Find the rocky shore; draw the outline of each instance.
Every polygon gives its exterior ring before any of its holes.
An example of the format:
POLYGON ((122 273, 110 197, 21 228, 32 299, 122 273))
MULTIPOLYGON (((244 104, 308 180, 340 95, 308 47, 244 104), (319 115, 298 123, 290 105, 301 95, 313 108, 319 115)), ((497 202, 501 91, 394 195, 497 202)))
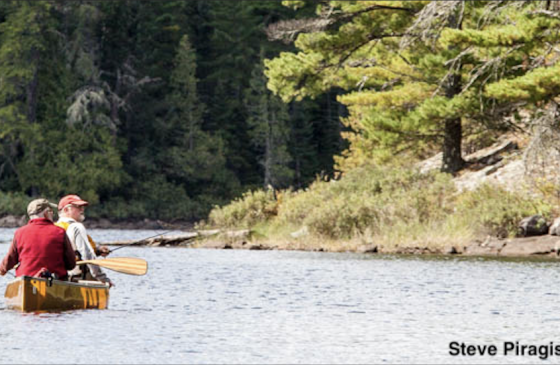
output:
MULTIPOLYGON (((214 249, 278 250, 294 250, 328 252, 353 252, 369 254, 399 254, 444 255, 498 257, 535 257, 555 259, 560 259, 560 236, 554 235, 544 235, 528 237, 502 239, 494 237, 488 237, 483 240, 476 240, 462 246, 454 245, 427 247, 422 246, 414 247, 401 247, 397 246, 388 248, 371 243, 367 244, 348 242, 340 242, 321 244, 309 244, 306 239, 306 235, 295 235, 294 240, 276 241, 257 239, 250 230, 192 230, 192 223, 184 222, 171 225, 163 222, 146 220, 133 222, 111 222, 107 220, 96 220, 92 219, 87 221, 87 227, 91 229, 173 229, 184 230, 182 234, 164 235, 142 240, 137 240, 102 242, 103 244, 115 246, 126 245, 137 246, 184 247, 214 249)), ((27 221, 26 216, 7 216, 0 219, 0 227, 9 228, 15 228, 24 225, 27 221)))
MULTIPOLYGON (((547 235, 543 236, 503 239, 494 238, 490 237, 483 241, 474 241, 462 247, 448 246, 440 247, 397 247, 388 249, 372 244, 353 247, 326 246, 316 247, 310 251, 335 252, 347 251, 370 254, 402 254, 479 256, 502 257, 523 257, 560 258, 560 237, 547 235)), ((255 242, 242 240, 238 241, 230 241, 205 240, 197 246, 203 248, 265 250, 273 249, 286 250, 310 250, 309 248, 294 242, 275 243, 265 242, 255 242)))
POLYGON ((342 244, 306 245, 305 240, 281 241, 274 241, 254 239, 250 230, 227 231, 213 230, 205 231, 192 231, 181 234, 159 236, 145 240, 133 241, 104 242, 108 245, 123 245, 200 248, 211 249, 277 250, 295 250, 329 252, 353 252, 369 254, 400 254, 445 255, 494 257, 523 257, 560 259, 560 236, 547 235, 528 237, 502 239, 490 237, 484 240, 477 240, 461 247, 454 246, 432 247, 397 247, 388 248, 380 247, 374 244, 356 244, 348 243, 342 244))

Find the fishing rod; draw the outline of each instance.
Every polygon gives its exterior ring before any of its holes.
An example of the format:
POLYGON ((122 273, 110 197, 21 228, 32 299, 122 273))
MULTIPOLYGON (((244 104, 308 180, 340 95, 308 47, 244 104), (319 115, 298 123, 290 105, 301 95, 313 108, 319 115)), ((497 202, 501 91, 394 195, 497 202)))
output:
POLYGON ((111 253, 119 249, 136 244, 138 242, 143 241, 160 236, 161 236, 168 233, 176 231, 177 230, 172 230, 148 237, 138 241, 136 241, 132 243, 121 245, 121 246, 116 248, 109 251, 109 253, 111 253))

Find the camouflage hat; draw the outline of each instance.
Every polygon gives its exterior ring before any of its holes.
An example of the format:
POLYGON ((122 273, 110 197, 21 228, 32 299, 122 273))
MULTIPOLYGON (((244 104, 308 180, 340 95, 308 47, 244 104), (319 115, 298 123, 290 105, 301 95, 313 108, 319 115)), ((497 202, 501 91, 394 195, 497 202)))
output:
POLYGON ((48 208, 56 209, 57 207, 56 205, 51 203, 46 199, 37 199, 30 202, 27 208, 27 213, 29 216, 38 214, 44 210, 48 208))

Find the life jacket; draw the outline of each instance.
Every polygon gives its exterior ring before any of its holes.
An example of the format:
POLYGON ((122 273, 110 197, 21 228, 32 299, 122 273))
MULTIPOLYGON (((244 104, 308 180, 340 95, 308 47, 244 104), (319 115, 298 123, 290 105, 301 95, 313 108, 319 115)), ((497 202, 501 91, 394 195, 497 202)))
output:
MULTIPOLYGON (((55 223, 55 225, 60 227, 67 231, 68 227, 74 222, 59 221, 55 223)), ((93 239, 92 239, 90 235, 87 235, 88 240, 94 252, 97 252, 97 248, 95 243, 93 239)))

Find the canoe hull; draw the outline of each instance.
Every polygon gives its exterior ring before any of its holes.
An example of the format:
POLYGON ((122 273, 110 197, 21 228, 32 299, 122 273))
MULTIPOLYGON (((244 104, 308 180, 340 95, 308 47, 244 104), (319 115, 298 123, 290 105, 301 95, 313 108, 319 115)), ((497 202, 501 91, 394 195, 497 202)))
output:
POLYGON ((5 297, 6 306, 9 308, 26 312, 45 311, 56 311, 80 309, 106 309, 108 306, 109 294, 109 285, 97 282, 83 282, 75 283, 71 282, 54 280, 50 281, 46 279, 24 276, 17 278, 9 283, 6 288, 5 297))

